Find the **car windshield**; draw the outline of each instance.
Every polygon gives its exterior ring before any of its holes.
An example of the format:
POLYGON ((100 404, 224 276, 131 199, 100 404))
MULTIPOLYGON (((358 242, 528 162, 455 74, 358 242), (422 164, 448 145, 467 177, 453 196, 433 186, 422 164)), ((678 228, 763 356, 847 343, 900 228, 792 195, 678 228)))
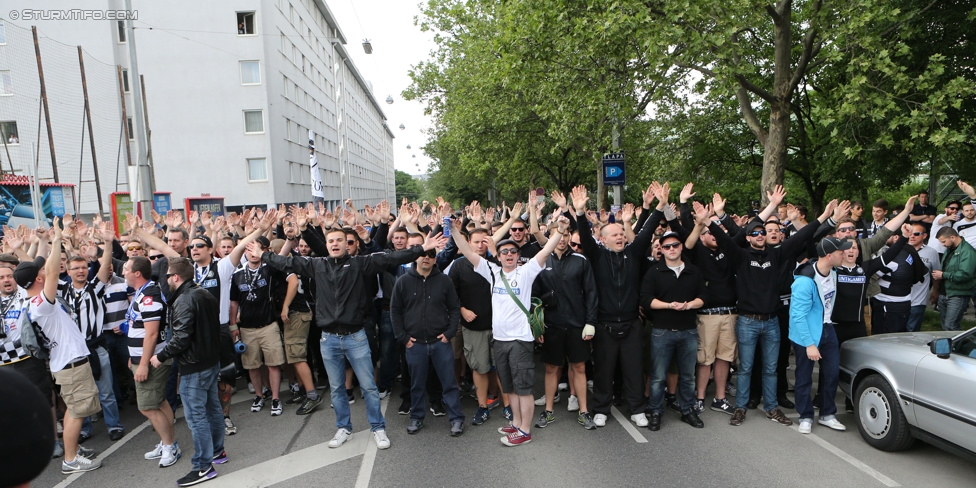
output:
POLYGON ((976 332, 970 330, 970 333, 965 335, 957 340, 953 341, 953 352, 962 355, 974 358, 976 358, 976 332))

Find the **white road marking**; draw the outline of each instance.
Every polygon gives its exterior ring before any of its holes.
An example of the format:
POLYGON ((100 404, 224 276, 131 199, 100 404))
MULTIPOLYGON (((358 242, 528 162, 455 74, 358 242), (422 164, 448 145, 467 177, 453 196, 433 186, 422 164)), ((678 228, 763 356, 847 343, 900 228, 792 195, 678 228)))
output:
POLYGON ((212 488, 217 487, 239 488, 248 487, 264 487, 283 482, 289 479, 335 463, 361 455, 370 441, 371 434, 367 431, 355 432, 340 448, 329 448, 326 442, 304 449, 258 464, 226 474, 221 474, 206 485, 212 488))
MULTIPOLYGON (((96 459, 103 460, 123 446, 127 442, 150 426, 150 422, 147 420, 132 430, 121 439, 113 444, 103 452, 99 453, 96 459)), ((55 485, 55 488, 65 488, 84 474, 84 472, 70 475, 57 485, 55 485)))
MULTIPOLYGON (((363 460, 357 477, 356 488, 368 488, 372 470, 374 466, 376 455, 378 449, 375 442, 371 442, 367 439, 368 444, 366 448, 363 460)), ((381 401, 381 413, 385 418, 385 413, 389 402, 390 396, 381 401)), ((367 436, 372 437, 372 433, 366 433, 367 436)))
POLYGON ((637 443, 648 443, 647 439, 641 434, 632 422, 615 407, 611 405, 611 414, 631 436, 637 443))
MULTIPOLYGON (((873 468, 813 433, 808 434, 800 434, 804 437, 807 438, 863 472, 867 474, 888 487, 900 487, 901 485, 873 468)), ((798 433, 798 422, 790 427, 798 433)))

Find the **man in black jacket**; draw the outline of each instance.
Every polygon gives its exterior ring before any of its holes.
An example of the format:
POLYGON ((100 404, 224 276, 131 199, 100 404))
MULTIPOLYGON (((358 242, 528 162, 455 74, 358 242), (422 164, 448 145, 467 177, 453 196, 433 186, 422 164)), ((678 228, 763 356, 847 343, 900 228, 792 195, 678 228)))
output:
POLYGON ((411 380, 409 385, 411 398, 410 422, 407 428, 408 434, 415 434, 422 428, 426 410, 427 383, 429 366, 433 367, 442 387, 442 394, 451 422, 450 436, 462 435, 464 417, 460 407, 459 390, 454 373, 454 353, 450 341, 456 335, 460 313, 459 301, 451 279, 440 271, 436 264, 436 250, 432 249, 425 252, 397 281, 393 288, 390 303, 390 314, 396 341, 405 347, 405 354, 411 380))
POLYGON ((180 392, 187 421, 194 441, 193 470, 178 481, 178 486, 188 486, 212 479, 217 476, 213 463, 221 464, 227 461, 227 455, 224 449, 224 421, 217 388, 220 366, 220 337, 219 302, 214 296, 194 282, 194 267, 187 258, 171 258, 168 263, 169 267, 166 277, 171 293, 168 299, 170 305, 168 322, 172 328, 172 336, 162 351, 151 357, 150 362, 155 367, 159 367, 161 363, 175 357, 179 364, 181 375, 180 392))
MULTIPOLYGON (((267 251, 262 254, 262 261, 279 270, 290 270, 300 275, 312 277, 316 284, 314 324, 322 330, 321 348, 331 387, 331 397, 336 415, 337 432, 328 445, 334 449, 342 445, 352 433, 348 395, 344 384, 346 359, 350 363, 359 381, 366 404, 367 416, 377 447, 384 450, 390 447, 377 389, 364 325, 365 317, 373 298, 366 291, 366 280, 389 266, 411 262, 424 253, 446 243, 446 238, 439 234, 428 238, 423 246, 416 246, 389 254, 373 254, 362 256, 350 256, 347 251, 346 233, 342 230, 332 229, 325 234, 325 247, 328 257, 282 257, 267 251)), ((299 211, 296 215, 296 224, 306 240, 315 239, 314 231, 308 227, 308 215, 299 211)), ((258 251, 251 242, 251 252, 258 251)))

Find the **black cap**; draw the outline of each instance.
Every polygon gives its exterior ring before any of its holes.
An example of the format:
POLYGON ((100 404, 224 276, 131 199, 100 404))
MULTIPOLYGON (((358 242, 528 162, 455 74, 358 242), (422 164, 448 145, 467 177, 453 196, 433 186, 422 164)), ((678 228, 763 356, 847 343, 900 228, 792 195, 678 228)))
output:
POLYGON ((45 266, 45 259, 42 257, 38 257, 33 261, 20 262, 15 269, 14 274, 14 278, 18 285, 26 289, 30 287, 35 282, 40 270, 45 266))
POLYGON ((259 236, 255 241, 264 249, 266 249, 270 247, 270 242, 267 237, 263 236, 259 236))
POLYGON ((681 240, 679 235, 675 232, 665 232, 660 238, 660 242, 663 243, 666 239, 673 238, 679 241, 680 242, 681 240))
POLYGON ((194 236, 193 240, 202 240, 207 247, 213 248, 213 244, 211 240, 208 236, 204 235, 199 235, 195 237, 194 236))
POLYGON ((50 462, 56 440, 50 402, 43 395, 39 388, 18 372, 7 371, 11 368, 0 368, 0 397, 17 400, 0 402, 0 430, 10 442, 0 442, 0 456, 4 461, 3 486, 15 486, 29 482, 42 473, 50 462))
POLYGON ((503 245, 513 245, 517 248, 515 249, 520 249, 520 247, 517 242, 511 239, 505 239, 501 241, 496 245, 496 249, 500 249, 503 245))
POLYGON ((747 234, 751 232, 756 228, 760 228, 764 229, 765 223, 757 218, 749 221, 744 228, 747 234))
POLYGON ((853 242, 848 239, 840 239, 830 236, 823 239, 815 246, 819 257, 824 257, 829 254, 836 251, 841 251, 849 249, 853 246, 853 242))

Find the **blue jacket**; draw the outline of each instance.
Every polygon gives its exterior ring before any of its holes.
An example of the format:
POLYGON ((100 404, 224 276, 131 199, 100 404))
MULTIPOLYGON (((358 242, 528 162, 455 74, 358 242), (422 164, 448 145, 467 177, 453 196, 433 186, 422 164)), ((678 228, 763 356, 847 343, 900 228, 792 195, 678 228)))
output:
MULTIPOLYGON (((789 315, 789 340, 802 347, 813 345, 819 347, 823 329, 824 307, 823 301, 814 278, 816 259, 803 265, 796 270, 794 282, 791 287, 792 293, 789 315)), ((835 284, 835 297, 837 277, 835 270, 830 270, 831 278, 835 284)))

